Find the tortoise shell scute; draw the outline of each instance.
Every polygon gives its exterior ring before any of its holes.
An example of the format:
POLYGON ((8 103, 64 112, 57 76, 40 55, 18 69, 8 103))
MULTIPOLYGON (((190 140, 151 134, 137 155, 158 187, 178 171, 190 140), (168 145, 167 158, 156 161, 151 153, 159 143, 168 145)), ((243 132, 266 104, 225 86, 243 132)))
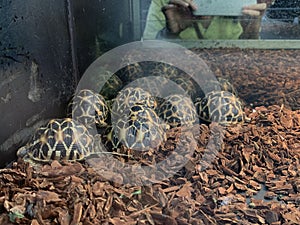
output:
POLYGON ((190 97, 178 94, 174 94, 167 96, 157 110, 158 114, 158 116, 165 120, 167 124, 168 124, 172 127, 176 127, 186 125, 192 125, 196 122, 197 116, 197 114, 195 106, 190 97))
POLYGON ((213 91, 208 93, 205 97, 201 99, 197 99, 195 104, 197 109, 198 114, 201 119, 208 122, 217 122, 224 125, 229 125, 239 123, 244 121, 245 116, 242 108, 242 104, 238 98, 232 93, 227 91, 213 91))
POLYGON ((70 118, 64 119, 54 119, 50 120, 46 126, 38 129, 35 133, 33 137, 26 146, 27 151, 27 155, 32 159, 38 161, 47 162, 53 160, 63 160, 74 161, 83 159, 91 153, 93 148, 93 137, 89 133, 85 126, 75 121, 70 118))
POLYGON ((115 137, 118 141, 118 144, 122 144, 127 148, 134 149, 153 148, 157 147, 160 144, 166 139, 164 127, 161 123, 159 118, 153 109, 141 104, 137 104, 131 107, 129 115, 127 116, 120 117, 117 123, 113 124, 113 129, 115 137))
POLYGON ((75 120, 85 125, 90 125, 95 124, 99 126, 105 126, 109 111, 108 108, 107 104, 103 96, 91 90, 86 89, 82 89, 74 96, 70 103, 68 107, 69 115, 75 120))

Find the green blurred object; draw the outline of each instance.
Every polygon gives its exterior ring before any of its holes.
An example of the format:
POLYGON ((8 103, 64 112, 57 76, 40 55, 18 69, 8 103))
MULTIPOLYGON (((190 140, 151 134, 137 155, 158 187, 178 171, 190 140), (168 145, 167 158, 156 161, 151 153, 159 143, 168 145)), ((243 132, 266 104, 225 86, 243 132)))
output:
POLYGON ((16 212, 10 212, 9 214, 9 218, 12 223, 13 223, 17 222, 15 221, 18 217, 20 219, 24 218, 24 215, 22 213, 16 212))
POLYGON ((218 16, 238 16, 242 15, 242 7, 250 5, 257 4, 257 0, 226 0, 228 1, 220 0, 195 0, 195 2, 198 7, 198 8, 195 12, 194 10, 194 15, 198 15, 213 16, 213 15, 218 16))

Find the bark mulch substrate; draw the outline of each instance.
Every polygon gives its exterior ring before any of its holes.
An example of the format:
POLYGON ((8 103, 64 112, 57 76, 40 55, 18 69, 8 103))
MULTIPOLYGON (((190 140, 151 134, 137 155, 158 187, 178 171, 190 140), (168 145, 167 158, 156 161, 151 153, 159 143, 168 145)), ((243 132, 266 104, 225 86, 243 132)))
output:
MULTIPOLYGON (((193 129, 200 131, 193 139, 193 135, 184 136, 182 143, 184 147, 188 142, 195 150, 184 167, 178 170, 173 170, 173 166, 180 157, 189 155, 182 152, 161 166, 162 171, 172 170, 176 172, 168 179, 164 179, 155 174, 148 179, 154 184, 146 186, 139 186, 119 184, 133 177, 143 176, 143 174, 136 174, 133 166, 129 172, 119 173, 121 168, 117 168, 110 175, 111 179, 106 180, 99 171, 107 162, 97 162, 97 158, 93 158, 90 164, 82 163, 61 163, 55 162, 45 165, 39 170, 35 170, 21 160, 14 163, 12 167, 0 170, 0 224, 73 224, 110 224, 114 225, 129 224, 268 224, 276 225, 281 224, 300 224, 300 111, 293 111, 276 105, 267 107, 258 107, 254 110, 247 113, 252 120, 248 123, 231 127, 223 128, 214 123, 209 126, 202 124, 193 129)), ((149 152, 138 155, 133 159, 119 156, 113 156, 119 160, 126 160, 126 164, 151 164, 151 160, 160 160, 173 151, 178 134, 186 131, 177 129, 170 132, 168 142, 157 152, 149 152)))
POLYGON ((20 160, 8 168, 0 170, 0 224, 110 224, 114 225, 129 224, 300 224, 300 174, 299 170, 300 154, 300 113, 299 108, 300 104, 298 71, 300 71, 300 56, 296 50, 222 50, 195 50, 205 61, 216 75, 228 78, 237 87, 241 98, 257 107, 254 111, 248 110, 247 115, 252 119, 250 123, 224 128, 213 123, 209 126, 202 124, 187 131, 178 129, 170 131, 168 135, 169 139, 159 150, 140 153, 128 152, 129 157, 111 156, 90 159, 89 163, 53 163, 44 165, 37 170, 20 160), (149 165, 147 174, 140 170, 138 165, 149 165), (144 186, 138 183, 140 177, 143 182, 149 181, 153 185, 144 186), (181 150, 171 157, 178 144, 182 145, 181 150), (151 166, 154 162, 165 162, 155 169, 151 166), (124 162, 125 167, 115 162, 124 162), (189 153, 190 147, 194 150, 193 154, 189 153), (173 175, 167 179, 164 174, 173 175), (133 185, 132 180, 137 181, 137 185, 133 185), (180 167, 184 161, 184 168, 180 167))
POLYGON ((215 75, 227 78, 237 89, 240 97, 248 103, 251 103, 255 106, 260 106, 279 105, 283 104, 288 108, 295 110, 300 108, 300 81, 299 77, 300 65, 300 57, 299 50, 273 50, 251 49, 195 49, 194 52, 198 54, 206 63, 215 75))

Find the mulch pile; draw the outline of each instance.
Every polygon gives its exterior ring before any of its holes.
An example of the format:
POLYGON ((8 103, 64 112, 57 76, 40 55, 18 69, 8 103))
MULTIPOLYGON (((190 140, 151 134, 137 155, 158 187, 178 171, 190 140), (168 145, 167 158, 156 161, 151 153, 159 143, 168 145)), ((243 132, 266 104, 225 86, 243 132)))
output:
MULTIPOLYGON (((139 186, 118 183, 129 178, 116 173, 112 179, 107 180, 98 172, 97 164, 77 163, 59 163, 55 161, 50 164, 43 165, 40 170, 36 170, 21 160, 13 163, 12 167, 0 170, 0 187, 1 191, 0 202, 0 224, 111 224, 115 225, 128 224, 275 224, 300 224, 300 212, 299 208, 300 200, 300 111, 294 111, 278 106, 258 107, 254 110, 247 113, 252 120, 246 124, 223 128, 213 123, 209 126, 202 124, 196 127, 201 131, 195 137, 196 144, 194 153, 188 162, 170 178, 163 180, 156 176, 151 177, 153 185, 139 186), (265 194, 259 199, 254 196, 263 189, 265 194), (207 149, 211 150, 207 155, 207 149), (216 139, 220 141, 210 141, 216 139)), ((165 149, 156 154, 166 154, 165 149)), ((128 163, 138 162, 134 160, 128 160, 128 163)), ((175 135, 169 134, 169 138, 175 135)))

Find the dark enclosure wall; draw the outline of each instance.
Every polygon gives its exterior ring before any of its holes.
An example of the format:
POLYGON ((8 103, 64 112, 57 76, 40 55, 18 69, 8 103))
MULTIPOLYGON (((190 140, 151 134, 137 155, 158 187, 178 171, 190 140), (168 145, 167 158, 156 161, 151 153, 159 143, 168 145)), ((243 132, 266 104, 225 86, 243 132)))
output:
POLYGON ((17 147, 25 142, 34 129, 42 120, 52 117, 61 117, 64 113, 64 106, 68 98, 73 91, 74 87, 74 82, 69 31, 68 28, 68 15, 66 2, 58 0, 49 1, 29 0, 25 1, 21 0, 15 0, 13 1, 3 0, 0 6, 0 105, 0 155, 0 165, 3 166, 13 159, 17 147))
POLYGON ((65 109, 68 101, 73 93, 80 78, 89 65, 99 56, 114 47, 131 41, 140 39, 141 29, 141 19, 140 2, 135 0, 91 0, 87 1, 83 0, 72 1, 68 0, 54 0, 50 1, 30 0, 1 0, 0 5, 0 123, 0 168, 16 158, 16 152, 19 147, 27 142, 34 130, 48 119, 65 117, 65 109))

